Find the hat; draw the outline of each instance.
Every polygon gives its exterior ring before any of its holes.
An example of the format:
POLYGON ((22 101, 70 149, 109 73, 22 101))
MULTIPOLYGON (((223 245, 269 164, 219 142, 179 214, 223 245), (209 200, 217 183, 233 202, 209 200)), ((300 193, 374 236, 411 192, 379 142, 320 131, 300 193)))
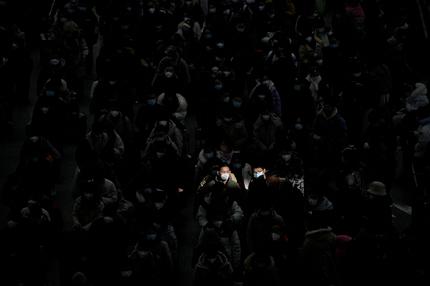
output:
POLYGON ((381 182, 377 181, 373 181, 375 182, 370 183, 368 188, 367 191, 369 193, 376 196, 385 196, 387 195, 386 188, 385 184, 381 182))

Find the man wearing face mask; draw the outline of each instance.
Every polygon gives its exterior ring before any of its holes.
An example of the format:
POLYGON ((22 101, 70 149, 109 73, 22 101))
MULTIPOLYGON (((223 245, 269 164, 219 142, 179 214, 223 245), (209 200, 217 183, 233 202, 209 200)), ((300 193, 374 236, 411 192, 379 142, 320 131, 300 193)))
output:
POLYGON ((160 113, 163 108, 157 103, 157 98, 154 94, 150 94, 144 98, 144 100, 136 115, 135 122, 135 132, 137 133, 138 141, 142 146, 146 141, 155 124, 157 121, 157 117, 160 113))
POLYGON ((257 148, 260 152, 264 152, 266 153, 272 150, 275 146, 276 141, 279 134, 283 127, 282 121, 276 114, 266 111, 261 114, 255 122, 253 126, 253 132, 255 143, 257 148))
POLYGON ((271 197, 266 179, 266 173, 267 171, 263 164, 257 162, 252 164, 252 171, 251 176, 252 176, 251 180, 249 184, 247 195, 247 206, 246 211, 249 216, 255 211, 260 208, 262 201, 267 198, 271 199, 271 197))
POLYGON ((318 114, 314 122, 312 139, 315 141, 317 162, 324 162, 331 166, 340 164, 341 152, 346 145, 347 139, 347 128, 345 120, 338 112, 336 105, 337 99, 332 96, 327 96, 324 101, 324 107, 318 114))
POLYGON ((173 121, 169 119, 168 115, 164 115, 159 117, 159 119, 156 123, 151 132, 146 143, 143 153, 143 157, 147 156, 152 144, 156 142, 163 142, 165 143, 175 150, 178 157, 182 156, 183 146, 183 137, 182 133, 177 126, 173 121))
POLYGON ((225 165, 221 165, 218 172, 217 176, 215 179, 216 182, 222 183, 223 187, 223 191, 230 195, 239 205, 243 205, 243 195, 240 187, 237 181, 236 177, 231 171, 229 166, 225 165))
POLYGON ((173 78, 173 75, 176 74, 178 83, 182 84, 181 88, 187 88, 191 81, 191 78, 188 64, 183 58, 180 51, 177 47, 171 45, 166 48, 165 53, 165 57, 161 59, 158 65, 156 74, 155 74, 152 82, 152 86, 154 87, 158 86, 159 77, 163 76, 169 79, 173 78))

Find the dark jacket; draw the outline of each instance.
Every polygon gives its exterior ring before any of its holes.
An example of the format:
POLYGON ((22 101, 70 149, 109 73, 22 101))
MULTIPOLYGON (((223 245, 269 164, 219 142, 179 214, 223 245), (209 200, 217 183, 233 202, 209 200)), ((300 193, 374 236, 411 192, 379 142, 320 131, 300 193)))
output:
POLYGON ((337 272, 335 262, 335 257, 336 237, 330 228, 321 228, 306 233, 303 249, 304 261, 305 285, 321 285, 319 286, 339 285, 337 272))
POLYGON ((193 286, 222 286, 233 285, 232 275, 233 269, 230 263, 227 258, 222 252, 218 252, 213 263, 209 262, 209 258, 204 252, 200 257, 195 267, 194 278, 193 286))

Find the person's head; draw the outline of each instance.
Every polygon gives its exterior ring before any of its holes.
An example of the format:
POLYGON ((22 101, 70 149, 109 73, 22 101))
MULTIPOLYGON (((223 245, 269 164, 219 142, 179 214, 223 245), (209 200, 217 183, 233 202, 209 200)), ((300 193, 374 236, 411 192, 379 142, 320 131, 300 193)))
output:
POLYGON ((265 123, 266 123, 270 122, 271 116, 271 112, 270 114, 269 110, 265 109, 267 110, 264 110, 261 114, 261 120, 265 123))
POLYGON ((310 195, 309 193, 308 200, 308 205, 311 207, 316 207, 320 201, 321 200, 321 196, 319 194, 315 193, 311 193, 310 195))
POLYGON ((205 158, 209 160, 214 158, 216 154, 215 153, 215 149, 211 146, 205 146, 203 149, 203 153, 205 158))
POLYGON ((335 111, 337 103, 337 99, 333 96, 328 96, 324 99, 323 106, 323 112, 328 116, 330 116, 335 111))
POLYGON ((85 182, 84 183, 84 187, 82 191, 82 201, 85 203, 95 203, 99 198, 98 189, 94 179, 90 179, 85 182))
POLYGON ((162 117, 164 118, 159 118, 159 120, 157 122, 157 130, 161 131, 162 132, 167 132, 169 129, 169 121, 167 117, 162 117))
POLYGON ((218 173, 220 177, 223 182, 227 182, 229 179, 231 175, 231 171, 228 165, 222 165, 219 169, 218 173))
POLYGON ((84 273, 80 272, 77 272, 73 274, 72 279, 72 286, 83 286, 88 285, 88 279, 86 275, 84 273))
POLYGON ((253 169, 253 175, 254 179, 258 179, 265 178, 266 172, 267 171, 264 167, 260 165, 256 165, 253 169))
POLYGON ((168 151, 167 151, 168 149, 165 143, 163 142, 156 142, 153 147, 153 153, 156 159, 162 159, 166 158, 168 151))
POLYGON ((173 60, 177 60, 177 59, 179 56, 179 52, 177 48, 175 46, 171 45, 167 47, 165 51, 165 54, 169 59, 173 60))
POLYGON ((155 95, 153 94, 149 94, 151 95, 147 96, 145 101, 146 105, 152 107, 156 105, 157 103, 157 99, 155 95))
POLYGON ((167 79, 173 79, 176 75, 175 70, 173 66, 168 66, 164 68, 163 73, 164 77, 167 79))
POLYGON ((27 204, 29 211, 29 218, 32 218, 39 219, 42 214, 42 208, 40 202, 36 200, 28 200, 27 204))
POLYGON ((146 249, 150 249, 156 245, 159 239, 159 237, 155 229, 151 228, 150 228, 143 231, 139 234, 138 241, 138 243, 139 249, 143 250, 146 249))

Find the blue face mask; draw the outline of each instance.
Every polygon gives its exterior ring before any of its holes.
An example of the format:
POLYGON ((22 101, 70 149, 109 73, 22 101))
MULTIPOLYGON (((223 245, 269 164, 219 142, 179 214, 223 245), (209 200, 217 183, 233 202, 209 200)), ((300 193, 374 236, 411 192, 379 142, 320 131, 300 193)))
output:
POLYGON ((51 97, 55 96, 55 91, 50 90, 46 90, 46 96, 51 97))
POLYGON ((216 84, 214 87, 214 89, 218 91, 222 90, 223 86, 222 84, 216 84))
POLYGON ((154 106, 156 104, 157 100, 155 98, 153 99, 149 99, 147 100, 147 104, 150 106, 154 106))
POLYGON ((257 179, 263 176, 264 176, 264 172, 254 172, 253 176, 254 176, 255 179, 257 179))
POLYGON ((209 153, 205 153, 205 157, 208 159, 212 159, 214 157, 214 153, 212 152, 207 152, 209 153))
POLYGON ((233 102, 232 100, 232 104, 234 108, 240 108, 242 104, 240 101, 238 101, 234 100, 233 102))

